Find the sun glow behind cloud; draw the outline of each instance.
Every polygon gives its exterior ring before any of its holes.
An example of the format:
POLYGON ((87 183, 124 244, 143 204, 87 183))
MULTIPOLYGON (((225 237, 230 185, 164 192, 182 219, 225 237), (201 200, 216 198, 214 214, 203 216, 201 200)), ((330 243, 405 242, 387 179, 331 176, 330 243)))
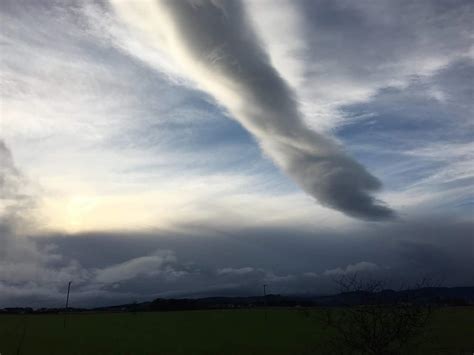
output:
POLYGON ((199 225, 210 223, 216 226, 239 224, 246 228, 269 225, 278 226, 298 225, 309 229, 317 226, 321 229, 328 228, 334 223, 338 223, 340 229, 344 228, 344 224, 349 225, 350 219, 341 215, 316 205, 310 198, 302 198, 302 193, 292 193, 275 195, 263 192, 251 193, 245 191, 253 190, 259 179, 246 176, 226 175, 219 174, 212 176, 204 176, 187 183, 177 178, 171 183, 163 180, 152 187, 148 184, 140 187, 135 186, 127 195, 119 191, 126 190, 125 185, 107 194, 92 190, 90 186, 70 185, 63 186, 63 191, 56 190, 56 197, 43 198, 40 212, 43 229, 71 233, 98 231, 108 231, 174 229, 182 225, 199 225), (287 206, 292 206, 290 211, 287 206))
POLYGON ((161 193, 152 193, 144 195, 136 194, 129 196, 122 196, 118 194, 110 196, 92 195, 85 193, 80 193, 76 195, 66 196, 54 200, 48 199, 44 202, 43 213, 49 222, 45 225, 47 229, 71 233, 94 231, 127 230, 133 230, 166 227, 173 214, 173 201, 179 200, 178 196, 171 197, 171 192, 161 193))

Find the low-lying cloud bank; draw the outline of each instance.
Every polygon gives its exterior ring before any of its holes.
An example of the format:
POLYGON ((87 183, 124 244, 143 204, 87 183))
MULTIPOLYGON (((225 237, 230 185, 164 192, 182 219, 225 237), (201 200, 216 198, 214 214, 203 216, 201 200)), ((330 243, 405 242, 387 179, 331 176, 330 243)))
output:
POLYGON ((350 235, 333 232, 310 232, 290 226, 286 229, 263 228, 244 230, 236 226, 229 226, 221 232, 214 232, 211 226, 193 227, 193 232, 113 233, 94 233, 70 235, 47 235, 25 238, 28 248, 22 243, 6 250, 11 258, 2 260, 0 274, 0 306, 62 306, 68 281, 73 280, 71 304, 75 306, 93 306, 144 301, 160 297, 246 296, 260 294, 262 285, 267 283, 269 292, 277 294, 325 294, 337 291, 334 280, 343 275, 356 274, 386 281, 389 287, 397 288, 402 284, 412 284, 424 277, 432 278, 444 286, 465 286, 474 284, 472 245, 468 232, 474 227, 471 221, 461 221, 455 218, 429 218, 412 221, 403 226, 396 223, 382 228, 354 230, 350 235))
POLYGON ((249 131, 256 137, 263 151, 303 189, 323 204, 354 217, 371 220, 379 220, 393 217, 394 212, 371 194, 380 189, 381 183, 360 164, 348 156, 336 142, 306 127, 293 93, 273 67, 246 15, 244 6, 238 1, 225 2, 205 1, 151 1, 126 3, 119 1, 112 1, 115 11, 133 28, 142 30, 151 42, 162 48, 181 65, 183 71, 203 89, 212 95, 249 131))

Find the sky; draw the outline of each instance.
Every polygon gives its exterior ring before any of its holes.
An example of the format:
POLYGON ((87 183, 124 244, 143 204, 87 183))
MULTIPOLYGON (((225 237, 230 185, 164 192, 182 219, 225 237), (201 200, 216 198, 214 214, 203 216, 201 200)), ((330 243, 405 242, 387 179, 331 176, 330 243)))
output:
POLYGON ((466 0, 375 1, 323 0, 140 0, 67 1, 51 0, 5 0, 0 5, 0 306, 62 307, 68 281, 72 281, 71 306, 97 306, 150 300, 157 297, 245 296, 261 294, 263 283, 274 294, 326 294, 336 292, 333 280, 346 274, 386 280, 392 288, 428 277, 445 286, 474 286, 474 45, 474 4, 466 0))

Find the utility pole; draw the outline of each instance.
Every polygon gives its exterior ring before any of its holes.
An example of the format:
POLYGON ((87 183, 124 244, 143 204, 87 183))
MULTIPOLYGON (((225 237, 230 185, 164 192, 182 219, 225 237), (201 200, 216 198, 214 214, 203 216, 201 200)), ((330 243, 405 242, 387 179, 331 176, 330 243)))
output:
POLYGON ((65 307, 65 312, 64 316, 63 327, 66 328, 66 319, 68 310, 69 302, 70 289, 72 281, 69 281, 68 285, 67 294, 66 302, 65 307))
POLYGON ((69 281, 68 285, 67 294, 66 302, 65 307, 66 313, 68 309, 69 301, 70 289, 72 281, 69 281))
POLYGON ((267 300, 266 289, 267 285, 265 284, 264 283, 263 288, 264 301, 265 315, 265 320, 267 320, 267 300))

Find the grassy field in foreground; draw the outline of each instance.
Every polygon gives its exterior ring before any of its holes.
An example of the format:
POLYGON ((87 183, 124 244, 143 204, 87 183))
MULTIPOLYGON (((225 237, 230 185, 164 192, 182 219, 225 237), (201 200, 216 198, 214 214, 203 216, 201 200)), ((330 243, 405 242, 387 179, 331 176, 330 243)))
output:
MULTIPOLYGON (((63 325, 64 315, 0 315, 0 355, 17 354, 21 342, 20 354, 198 354, 325 354, 324 345, 329 335, 319 318, 320 311, 312 309, 310 317, 305 317, 301 311, 285 309, 263 311, 265 310, 234 310, 194 311, 124 314, 68 314, 66 329, 63 325)), ((442 308, 435 315, 422 350, 418 349, 417 353, 426 354, 472 354, 474 350, 474 307, 442 308)))

